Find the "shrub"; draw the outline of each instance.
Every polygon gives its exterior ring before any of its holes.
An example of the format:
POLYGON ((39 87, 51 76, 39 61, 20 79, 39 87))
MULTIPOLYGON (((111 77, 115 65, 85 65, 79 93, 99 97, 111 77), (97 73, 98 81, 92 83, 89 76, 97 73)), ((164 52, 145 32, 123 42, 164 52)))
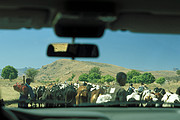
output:
POLYGON ((2 71, 1 76, 5 79, 10 79, 8 80, 16 79, 18 76, 18 72, 13 66, 9 66, 9 65, 5 67, 4 67, 2 71))
POLYGON ((162 84, 166 81, 164 77, 161 77, 157 79, 156 80, 155 82, 161 85, 162 84))
POLYGON ((132 83, 134 81, 132 79, 133 77, 141 75, 141 73, 135 70, 131 70, 133 71, 129 71, 127 74, 127 81, 128 83, 132 83))

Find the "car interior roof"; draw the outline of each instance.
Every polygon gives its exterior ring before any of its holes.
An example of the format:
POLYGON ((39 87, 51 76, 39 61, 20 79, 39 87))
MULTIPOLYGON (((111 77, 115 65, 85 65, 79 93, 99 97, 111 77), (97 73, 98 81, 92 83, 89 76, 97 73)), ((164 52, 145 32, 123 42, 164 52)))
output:
POLYGON ((141 0, 86 0, 85 2, 82 0, 33 0, 29 1, 19 0, 0 0, 0 29, 8 29, 31 28, 35 28, 37 29, 45 27, 54 27, 54 22, 58 15, 59 15, 58 19, 64 19, 70 21, 73 23, 74 19, 82 20, 87 19, 92 19, 104 23, 107 29, 116 30, 128 30, 133 32, 158 33, 180 33, 180 9, 179 4, 180 6, 180 0, 174 0, 170 2, 168 0, 151 0, 147 1, 141 0), (86 8, 86 11, 82 10, 86 8))

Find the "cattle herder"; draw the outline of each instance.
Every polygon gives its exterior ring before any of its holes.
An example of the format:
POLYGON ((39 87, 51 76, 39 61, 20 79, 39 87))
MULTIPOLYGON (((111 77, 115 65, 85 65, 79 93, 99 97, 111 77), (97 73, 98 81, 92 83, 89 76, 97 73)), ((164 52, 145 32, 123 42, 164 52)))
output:
MULTIPOLYGON (((26 94, 22 94, 20 93, 19 101, 20 99, 20 101, 24 100, 22 101, 28 100, 28 95, 30 94, 31 99, 34 99, 35 97, 35 96, 33 92, 32 87, 31 88, 30 84, 32 81, 32 79, 28 78, 26 80, 26 84, 25 85, 27 86, 28 90, 26 94)), ((18 105, 18 107, 25 108, 29 107, 28 106, 28 103, 24 102, 19 102, 18 105)))
MULTIPOLYGON (((108 95, 109 93, 112 97, 111 101, 116 102, 126 102, 127 91, 122 87, 125 86, 126 82, 127 76, 125 73, 121 72, 119 72, 118 74, 117 72, 116 79, 117 84, 111 86, 107 92, 108 92, 108 95)), ((123 104, 122 106, 124 106, 123 104)))

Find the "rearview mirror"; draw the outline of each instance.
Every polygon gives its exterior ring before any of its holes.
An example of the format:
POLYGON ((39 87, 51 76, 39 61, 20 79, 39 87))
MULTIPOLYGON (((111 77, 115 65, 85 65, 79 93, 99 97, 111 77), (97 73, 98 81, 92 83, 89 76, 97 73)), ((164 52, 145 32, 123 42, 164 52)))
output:
POLYGON ((56 44, 51 44, 48 46, 47 55, 53 57, 73 57, 71 58, 80 57, 98 57, 99 55, 98 47, 96 45, 86 44, 76 44, 60 43, 54 43, 56 44))

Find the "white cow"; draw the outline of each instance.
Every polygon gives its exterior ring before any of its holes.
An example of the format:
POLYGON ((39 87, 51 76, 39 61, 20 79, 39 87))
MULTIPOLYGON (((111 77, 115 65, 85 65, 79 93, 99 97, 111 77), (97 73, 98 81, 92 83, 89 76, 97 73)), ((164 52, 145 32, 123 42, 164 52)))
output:
POLYGON ((129 95, 127 95, 127 101, 129 101, 131 99, 135 99, 136 101, 140 101, 140 95, 138 94, 138 90, 136 88, 133 93, 129 95))
POLYGON ((163 104, 163 107, 170 107, 173 105, 167 104, 166 103, 175 103, 179 102, 180 104, 180 96, 178 94, 174 94, 167 92, 166 93, 161 100, 162 102, 166 102, 163 104))
POLYGON ((158 99, 154 93, 156 93, 152 90, 144 90, 142 94, 142 96, 141 100, 147 101, 147 102, 151 101, 156 102, 158 101, 158 99))
POLYGON ((90 91, 97 90, 101 87, 98 85, 92 84, 92 89, 91 87, 90 91))
POLYGON ((109 94, 104 94, 106 95, 100 95, 97 99, 96 103, 98 104, 99 103, 104 103, 109 102, 112 98, 113 97, 109 94))
POLYGON ((78 89, 80 85, 78 83, 74 83, 74 85, 76 88, 77 89, 78 89))

